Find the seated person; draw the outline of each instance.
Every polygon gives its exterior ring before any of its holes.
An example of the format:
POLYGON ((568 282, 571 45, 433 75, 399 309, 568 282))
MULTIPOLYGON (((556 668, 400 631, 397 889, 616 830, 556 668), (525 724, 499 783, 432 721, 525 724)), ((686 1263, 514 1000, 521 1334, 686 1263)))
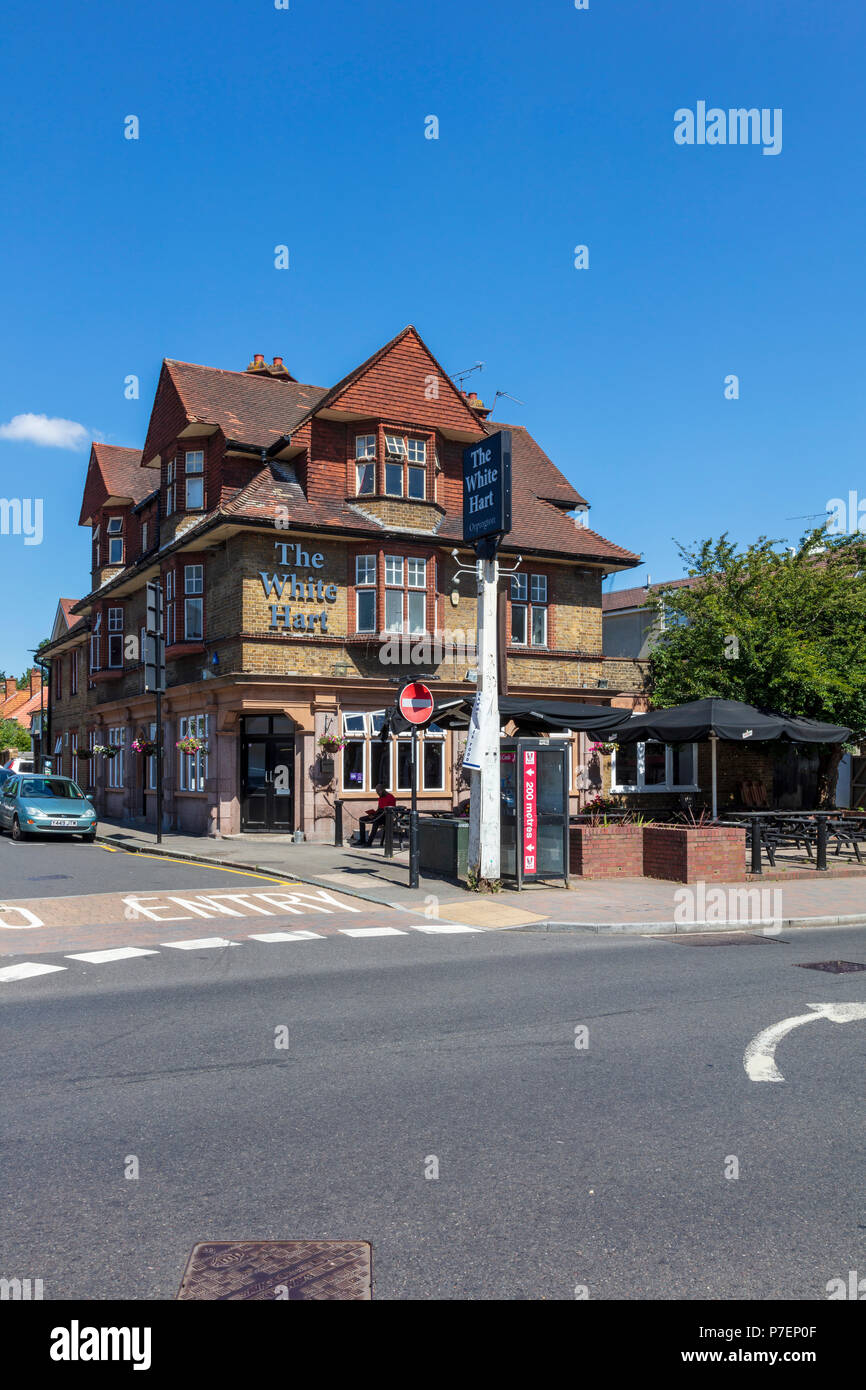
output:
POLYGON ((369 838, 368 843, 372 847, 377 829, 381 828, 381 838, 384 845, 385 815, 387 809, 396 807, 397 803, 395 797, 389 792, 382 783, 378 783, 375 788, 378 799, 377 810, 367 810, 366 815, 369 819, 369 838))

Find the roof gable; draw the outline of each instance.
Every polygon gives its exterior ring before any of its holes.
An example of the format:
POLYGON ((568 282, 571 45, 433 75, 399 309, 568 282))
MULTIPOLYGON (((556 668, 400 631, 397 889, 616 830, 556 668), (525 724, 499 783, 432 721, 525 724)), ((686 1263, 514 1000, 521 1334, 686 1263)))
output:
POLYGON ((134 502, 141 500, 152 487, 152 480, 141 468, 142 454, 140 450, 93 442, 89 460, 79 521, 79 525, 90 525, 94 515, 105 503, 109 497, 121 498, 134 502))
POLYGON ((456 430, 463 434, 482 435, 483 424, 411 324, 399 334, 333 387, 316 406, 317 410, 332 409, 358 416, 367 415, 411 422, 433 428, 456 430))

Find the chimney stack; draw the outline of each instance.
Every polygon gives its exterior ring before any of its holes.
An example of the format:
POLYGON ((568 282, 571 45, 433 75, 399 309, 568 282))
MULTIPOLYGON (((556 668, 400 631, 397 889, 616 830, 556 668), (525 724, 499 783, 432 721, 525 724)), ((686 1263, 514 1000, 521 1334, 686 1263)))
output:
POLYGON ((31 695, 35 694, 40 692, 42 685, 42 673, 40 668, 33 666, 30 672, 30 691, 31 695))
POLYGON ((5 681, 5 700, 8 700, 17 693, 17 682, 14 677, 10 678, 7 677, 5 681))

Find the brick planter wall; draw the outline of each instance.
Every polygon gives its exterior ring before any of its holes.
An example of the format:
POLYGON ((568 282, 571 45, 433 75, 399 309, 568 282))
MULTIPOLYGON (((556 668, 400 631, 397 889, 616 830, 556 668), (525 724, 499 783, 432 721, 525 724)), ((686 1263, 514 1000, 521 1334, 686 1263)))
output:
POLYGON ((736 827, 650 826, 643 827, 643 874, 648 877, 685 882, 710 881, 742 881, 746 874, 746 830, 736 827))
POLYGON ((602 879, 621 876, 638 877, 643 876, 643 827, 635 825, 597 826, 582 825, 570 827, 570 873, 577 876, 602 879))

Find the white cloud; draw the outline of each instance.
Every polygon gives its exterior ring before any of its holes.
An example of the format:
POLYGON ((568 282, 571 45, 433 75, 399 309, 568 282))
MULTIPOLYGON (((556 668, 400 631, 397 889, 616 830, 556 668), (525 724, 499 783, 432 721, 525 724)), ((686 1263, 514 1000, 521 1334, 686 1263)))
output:
POLYGON ((31 443, 43 446, 77 450, 84 450, 90 442, 90 433, 82 424, 70 420, 31 413, 15 415, 8 423, 0 424, 0 439, 4 439, 31 443))

